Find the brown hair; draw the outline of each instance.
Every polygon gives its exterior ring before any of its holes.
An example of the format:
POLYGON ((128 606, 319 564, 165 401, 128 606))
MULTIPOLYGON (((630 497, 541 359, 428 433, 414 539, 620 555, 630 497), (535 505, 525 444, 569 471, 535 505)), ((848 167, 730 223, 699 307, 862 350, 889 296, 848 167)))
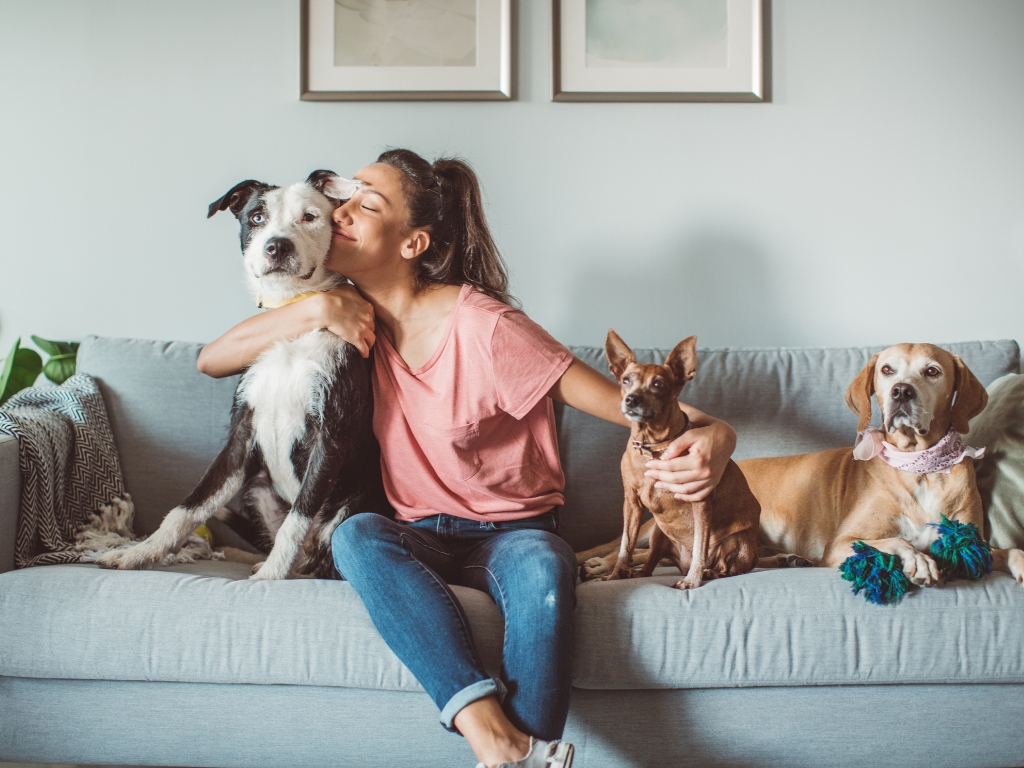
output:
POLYGON ((475 173, 465 161, 457 158, 440 158, 432 164, 414 152, 404 149, 390 149, 381 154, 376 160, 402 171, 405 200, 409 210, 407 225, 414 229, 424 229, 430 233, 430 245, 416 260, 416 280, 420 287, 436 284, 458 285, 469 283, 484 293, 508 305, 517 306, 516 299, 509 293, 507 268, 489 231, 483 212, 481 190, 475 173))

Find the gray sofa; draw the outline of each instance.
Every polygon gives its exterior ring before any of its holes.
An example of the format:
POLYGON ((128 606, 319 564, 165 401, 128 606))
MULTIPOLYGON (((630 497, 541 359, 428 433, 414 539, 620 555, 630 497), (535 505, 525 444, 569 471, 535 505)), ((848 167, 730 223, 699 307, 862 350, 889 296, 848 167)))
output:
MULTIPOLYGON (((1024 765, 1024 591, 1007 575, 916 592, 894 607, 878 608, 853 595, 834 569, 766 571, 714 582, 688 593, 668 588, 678 576, 665 569, 651 580, 584 584, 577 589, 572 706, 565 736, 576 744, 577 766, 805 765, 998 766, 1024 765)), ((441 729, 436 708, 374 630, 356 593, 343 581, 248 582, 246 567, 217 561, 146 572, 110 572, 79 564, 11 571, 18 499, 17 444, 0 437, 0 696, 0 761, 217 766, 471 766, 475 762, 464 740, 441 729)), ((189 491, 225 437, 234 380, 213 380, 196 373, 198 345, 93 337, 81 344, 78 369, 100 380, 142 533, 154 530, 163 515, 189 491)), ((737 458, 809 451, 851 444, 856 422, 844 403, 844 390, 873 350, 851 349, 705 350, 683 399, 734 424, 739 436, 737 458)), ((620 534, 622 493, 617 466, 628 432, 569 409, 556 410, 567 485, 561 533, 578 550, 620 534)), ((456 587, 488 665, 499 666, 503 626, 497 608, 484 594, 456 587)), ((985 383, 1021 367, 1016 342, 949 344, 985 383)), ((576 355, 604 371, 601 349, 579 348, 576 355)), ((641 358, 661 360, 666 351, 646 350, 641 358)))

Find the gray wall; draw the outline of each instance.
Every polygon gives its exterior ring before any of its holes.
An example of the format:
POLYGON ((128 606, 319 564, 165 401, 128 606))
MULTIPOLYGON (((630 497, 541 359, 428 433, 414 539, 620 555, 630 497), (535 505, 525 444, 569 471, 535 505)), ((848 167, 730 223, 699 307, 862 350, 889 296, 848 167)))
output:
POLYGON ((307 103, 298 101, 298 0, 0 0, 0 356, 17 334, 72 338, 89 333, 205 341, 254 311, 242 287, 234 219, 225 215, 206 221, 206 205, 243 177, 288 184, 320 166, 351 174, 387 145, 408 146, 428 155, 457 152, 472 161, 484 182, 489 217, 526 310, 564 343, 601 343, 610 325, 632 343, 669 345, 692 332, 707 346, 840 345, 1024 337, 1024 3, 1019 0, 777 0, 773 3, 774 101, 769 104, 555 104, 550 98, 550 2, 520 1, 518 99, 511 103, 307 103))

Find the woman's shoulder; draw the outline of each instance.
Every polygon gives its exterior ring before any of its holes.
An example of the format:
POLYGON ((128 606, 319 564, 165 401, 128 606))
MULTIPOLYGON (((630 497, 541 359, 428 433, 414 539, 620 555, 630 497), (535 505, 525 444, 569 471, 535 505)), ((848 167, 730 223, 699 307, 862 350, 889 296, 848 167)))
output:
POLYGON ((486 313, 499 316, 512 312, 521 312, 521 311, 492 297, 481 290, 469 284, 463 284, 462 289, 462 305, 486 313))

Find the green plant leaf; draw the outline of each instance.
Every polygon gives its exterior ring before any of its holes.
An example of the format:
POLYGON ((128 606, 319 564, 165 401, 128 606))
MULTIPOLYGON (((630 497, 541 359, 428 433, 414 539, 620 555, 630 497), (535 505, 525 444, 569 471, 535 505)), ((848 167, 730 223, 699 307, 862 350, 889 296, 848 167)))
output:
POLYGON ((59 385, 75 374, 76 368, 76 361, 74 353, 60 355, 54 355, 49 358, 42 369, 45 376, 52 382, 59 385))
POLYGON ((52 341, 33 335, 32 340, 37 346, 49 355, 60 355, 75 354, 79 346, 79 342, 52 341))
POLYGON ((42 370, 43 366, 42 360, 39 354, 33 350, 20 348, 20 337, 15 342, 0 374, 0 405, 7 401, 11 396, 25 388, 32 386, 42 370))
POLYGON ((76 358, 79 342, 50 341, 33 335, 32 339, 35 344, 50 356, 42 370, 46 377, 55 384, 61 384, 76 372, 76 358))

